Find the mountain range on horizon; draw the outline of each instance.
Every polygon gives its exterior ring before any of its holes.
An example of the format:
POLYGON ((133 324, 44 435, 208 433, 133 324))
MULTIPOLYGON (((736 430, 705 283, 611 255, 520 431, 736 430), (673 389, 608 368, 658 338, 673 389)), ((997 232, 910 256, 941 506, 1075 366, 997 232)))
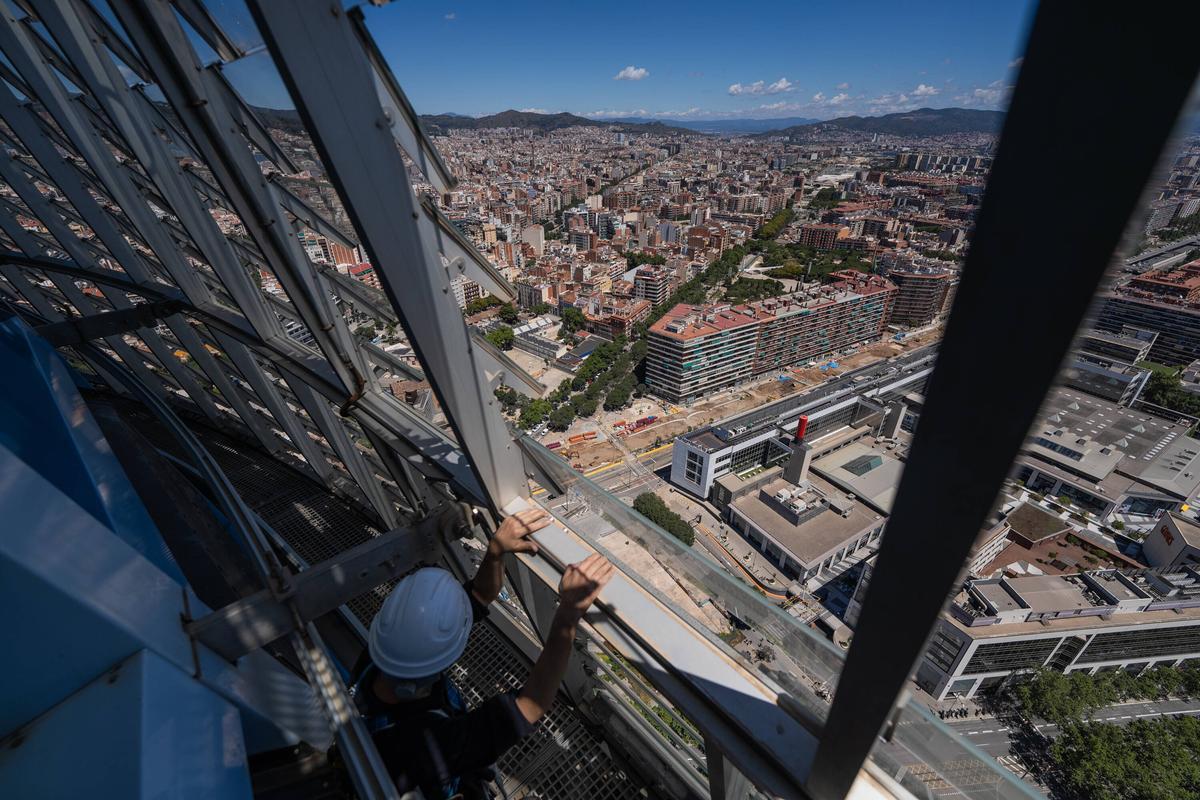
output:
POLYGON ((474 117, 452 113, 421 116, 422 122, 434 129, 480 129, 510 127, 532 128, 544 132, 572 126, 607 127, 630 133, 653 132, 663 133, 744 134, 760 137, 790 136, 830 129, 915 137, 965 133, 997 133, 1002 125, 1005 112, 951 107, 938 109, 924 108, 876 116, 849 116, 823 120, 807 118, 763 118, 688 120, 667 117, 594 119, 564 112, 553 114, 508 110, 497 114, 474 117))
POLYGON ((422 123, 434 133, 440 130, 461 129, 522 128, 537 130, 543 133, 564 128, 580 126, 614 128, 619 131, 629 133, 643 133, 650 132, 672 134, 693 134, 697 131, 656 121, 629 122, 610 120, 597 120, 565 112, 546 114, 509 109, 496 114, 474 117, 453 113, 420 116, 422 123))
POLYGON ((631 123, 658 122, 703 133, 723 134, 747 134, 817 123, 822 120, 814 118, 796 117, 774 118, 724 118, 702 119, 683 119, 667 117, 617 117, 609 121, 631 123))
POLYGON ((950 107, 938 109, 924 108, 875 116, 849 116, 762 132, 752 134, 757 138, 804 135, 829 130, 851 131, 863 133, 877 133, 905 137, 919 137, 966 133, 999 133, 1004 119, 1004 111, 982 110, 950 107))
MULTIPOLYGON (((639 118, 595 119, 564 112, 552 114, 512 110, 476 117, 451 112, 419 117, 432 134, 454 129, 527 128, 543 133, 574 126, 601 127, 634 134, 645 133, 689 135, 702 134, 742 134, 757 137, 794 136, 815 133, 825 129, 915 137, 965 133, 999 133, 1005 112, 958 108, 924 108, 876 116, 850 116, 824 120, 804 118, 683 120, 675 118, 639 118)), ((254 108, 266 123, 286 128, 302 127, 297 113, 293 110, 254 108)))

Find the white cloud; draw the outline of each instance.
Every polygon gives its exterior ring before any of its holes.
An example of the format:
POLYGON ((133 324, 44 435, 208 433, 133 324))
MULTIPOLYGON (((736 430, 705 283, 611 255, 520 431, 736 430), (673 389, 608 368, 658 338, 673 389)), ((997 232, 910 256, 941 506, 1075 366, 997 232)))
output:
POLYGON ((995 108, 1007 102, 1008 95, 1013 87, 1001 79, 982 87, 977 86, 972 88, 969 92, 955 96, 954 100, 965 106, 995 108))
POLYGON ((918 103, 905 92, 897 93, 888 92, 865 101, 866 110, 872 114, 885 114, 906 111, 917 107, 918 103))
POLYGON ((522 108, 518 110, 522 113, 528 113, 547 114, 551 113, 547 109, 543 108, 522 108))
POLYGON ((649 76, 649 71, 644 68, 629 65, 620 70, 613 78, 615 80, 622 80, 639 81, 649 76))
POLYGON ((1007 63, 1010 69, 1020 67, 1023 62, 1023 57, 1019 57, 1007 63))
MULTIPOLYGON (((586 112, 582 116, 601 119, 606 118, 647 117, 657 116, 660 114, 649 112, 645 109, 625 110, 613 110, 609 109, 586 112)), ((665 116, 667 112, 661 112, 665 116)))
POLYGON ((451 12, 444 15, 444 19, 450 21, 454 21, 457 17, 456 12, 451 12))
POLYGON ((850 84, 847 82, 838 83, 836 87, 838 90, 845 90, 850 88, 850 84))
POLYGON ((776 81, 768 85, 765 81, 761 80, 749 84, 735 83, 729 86, 727 92, 731 95, 770 95, 794 91, 795 85, 785 77, 781 77, 776 81))
POLYGON ((912 92, 913 97, 928 97, 936 95, 940 92, 936 87, 922 83, 920 83, 912 92))
POLYGON ((831 97, 828 101, 830 105, 839 105, 843 103, 851 97, 846 93, 842 92, 831 97))
POLYGON ((817 103, 821 103, 825 101, 825 96, 822 92, 818 92, 812 96, 812 102, 817 103))

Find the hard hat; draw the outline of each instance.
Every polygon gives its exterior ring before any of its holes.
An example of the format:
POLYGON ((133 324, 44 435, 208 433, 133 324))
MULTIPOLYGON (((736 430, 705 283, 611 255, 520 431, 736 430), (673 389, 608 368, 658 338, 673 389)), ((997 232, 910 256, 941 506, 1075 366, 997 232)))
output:
POLYGON ((369 652, 372 659, 382 672, 393 677, 409 679, 428 677, 441 672, 455 662, 465 649, 473 622, 471 602, 462 585, 446 570, 434 567, 420 569, 402 579, 386 599, 371 624, 369 634, 369 652))

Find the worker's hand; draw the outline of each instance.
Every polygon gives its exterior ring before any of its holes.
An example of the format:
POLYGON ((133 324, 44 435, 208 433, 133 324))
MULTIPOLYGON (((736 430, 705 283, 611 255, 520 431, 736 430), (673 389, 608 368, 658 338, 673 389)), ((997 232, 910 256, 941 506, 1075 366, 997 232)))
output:
POLYGON ((539 508, 520 511, 506 518, 501 524, 489 544, 489 554, 496 557, 509 553, 529 552, 535 554, 538 550, 538 545, 529 537, 532 533, 549 525, 551 520, 550 514, 539 508))
POLYGON ((568 565, 559 584, 559 604, 556 614, 556 621, 565 624, 574 625, 585 613, 614 574, 616 568, 600 554, 593 554, 580 563, 568 565))

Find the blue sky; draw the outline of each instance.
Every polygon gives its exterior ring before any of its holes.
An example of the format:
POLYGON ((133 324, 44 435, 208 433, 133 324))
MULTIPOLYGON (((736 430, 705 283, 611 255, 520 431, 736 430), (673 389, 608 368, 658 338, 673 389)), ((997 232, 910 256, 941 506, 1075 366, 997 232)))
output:
MULTIPOLYGON (((1031 10, 1030 2, 1003 0, 967 4, 929 0, 913 2, 794 2, 745 4, 696 0, 677 6, 644 3, 400 2, 366 10, 369 26, 414 106, 422 113, 488 114, 511 108, 549 112, 566 111, 589 116, 671 116, 683 118, 764 117, 798 116, 828 118, 850 114, 879 114, 926 106, 1003 107, 1031 10)), ((257 90, 239 81, 252 103, 279 107, 280 89, 256 80, 257 90)))

